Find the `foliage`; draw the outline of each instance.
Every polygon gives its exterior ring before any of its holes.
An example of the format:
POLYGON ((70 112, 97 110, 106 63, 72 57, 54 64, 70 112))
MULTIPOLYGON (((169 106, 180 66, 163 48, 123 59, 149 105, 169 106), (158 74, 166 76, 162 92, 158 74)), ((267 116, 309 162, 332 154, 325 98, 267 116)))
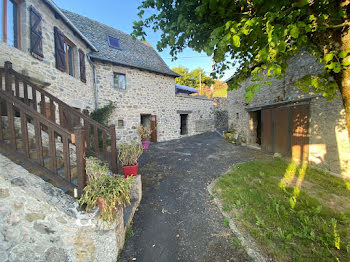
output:
POLYGON ((95 158, 89 158, 87 162, 88 166, 86 170, 89 178, 88 185, 84 189, 82 196, 78 201, 81 207, 86 205, 86 211, 88 212, 95 207, 99 198, 104 202, 104 207, 100 213, 98 219, 105 223, 110 224, 115 221, 115 212, 116 206, 125 206, 130 204, 130 193, 131 187, 134 181, 132 177, 124 178, 109 174, 109 170, 107 166, 102 164, 102 162, 95 158))
POLYGON ((245 0, 234 1, 228 0, 204 0, 200 1, 184 0, 180 1, 152 0, 143 0, 139 8, 139 14, 140 20, 134 22, 134 36, 146 37, 144 29, 149 27, 156 31, 162 32, 157 48, 161 51, 170 46, 170 53, 174 58, 187 46, 199 52, 204 51, 215 59, 215 72, 221 74, 227 69, 238 63, 239 67, 235 76, 229 83, 231 89, 240 87, 240 83, 251 74, 255 83, 247 87, 245 97, 248 102, 253 99, 255 92, 259 91, 261 86, 270 83, 262 80, 261 73, 268 77, 275 77, 280 78, 285 72, 287 68, 286 59, 304 50, 317 57, 324 66, 324 71, 316 76, 308 76, 300 80, 298 85, 303 91, 307 91, 310 86, 316 91, 329 98, 334 97, 337 86, 335 80, 339 79, 343 70, 350 65, 349 50, 344 50, 340 35, 349 26, 348 17, 349 1, 333 0, 272 0, 268 1, 258 0, 249 1, 245 0), (149 17, 144 17, 145 11, 150 8, 156 11, 147 13, 149 17))
POLYGON ((110 117, 113 111, 116 107, 113 103, 113 102, 110 101, 109 104, 108 104, 103 107, 97 109, 92 112, 91 111, 90 118, 92 118, 94 120, 107 127, 108 125, 108 120, 110 117))
POLYGON ((280 261, 350 261, 350 211, 347 207, 350 199, 350 190, 348 182, 324 172, 305 166, 299 166, 293 163, 288 163, 280 159, 266 161, 253 161, 240 164, 236 166, 229 172, 220 178, 214 189, 226 210, 231 214, 235 214, 234 218, 238 225, 243 227, 254 237, 266 254, 273 256, 273 260, 280 261))
POLYGON ((142 154, 143 150, 142 145, 138 142, 135 140, 133 140, 129 143, 125 143, 119 144, 118 149, 119 150, 118 155, 120 162, 121 160, 122 166, 129 166, 136 165, 139 157, 142 154))
POLYGON ((151 129, 145 126, 141 125, 137 127, 137 130, 138 134, 142 140, 145 140, 151 135, 152 131, 151 129))
POLYGON ((203 69, 199 68, 193 70, 189 72, 187 68, 181 67, 180 66, 172 69, 172 71, 173 71, 181 75, 182 76, 175 79, 175 84, 183 85, 192 87, 193 88, 200 89, 200 81, 202 86, 206 85, 209 86, 215 82, 210 78, 210 77, 206 75, 203 69))

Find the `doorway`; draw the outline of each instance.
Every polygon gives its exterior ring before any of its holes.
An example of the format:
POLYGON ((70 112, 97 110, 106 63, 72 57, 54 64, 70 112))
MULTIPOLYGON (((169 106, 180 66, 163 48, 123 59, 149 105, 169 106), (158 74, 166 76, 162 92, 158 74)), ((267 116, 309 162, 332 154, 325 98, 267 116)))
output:
POLYGON ((151 129, 152 131, 150 138, 150 142, 152 142, 156 143, 157 141, 157 117, 156 115, 146 114, 141 114, 140 124, 151 129))
POLYGON ((188 133, 188 114, 180 114, 180 135, 187 135, 188 133))

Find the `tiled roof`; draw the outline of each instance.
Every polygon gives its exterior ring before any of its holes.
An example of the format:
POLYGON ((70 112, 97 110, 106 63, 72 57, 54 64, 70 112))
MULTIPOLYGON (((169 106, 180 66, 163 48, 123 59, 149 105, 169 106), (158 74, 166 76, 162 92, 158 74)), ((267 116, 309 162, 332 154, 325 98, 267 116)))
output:
POLYGON ((154 49, 138 40, 134 40, 130 35, 91 19, 65 10, 61 10, 65 15, 84 35, 98 50, 97 52, 91 52, 89 56, 93 59, 109 62, 118 65, 126 66, 140 69, 171 76, 178 77, 179 75, 171 70, 170 69, 154 49), (108 41, 108 35, 119 39, 121 49, 110 47, 108 41))

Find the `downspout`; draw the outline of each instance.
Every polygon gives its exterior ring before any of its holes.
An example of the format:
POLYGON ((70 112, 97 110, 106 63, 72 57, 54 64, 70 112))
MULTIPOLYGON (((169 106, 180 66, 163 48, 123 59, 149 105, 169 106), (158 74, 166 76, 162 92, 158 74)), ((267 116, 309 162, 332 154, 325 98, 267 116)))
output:
POLYGON ((98 108, 98 92, 97 85, 96 72, 96 68, 94 64, 91 59, 90 55, 88 53, 87 56, 88 60, 92 67, 93 71, 93 84, 94 94, 95 110, 98 108))

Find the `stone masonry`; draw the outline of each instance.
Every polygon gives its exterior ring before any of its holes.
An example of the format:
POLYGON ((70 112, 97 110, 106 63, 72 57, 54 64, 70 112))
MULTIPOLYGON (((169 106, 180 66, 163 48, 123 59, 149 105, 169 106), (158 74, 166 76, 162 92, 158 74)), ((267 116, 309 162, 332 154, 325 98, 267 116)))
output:
POLYGON ((337 93, 337 97, 330 102, 321 96, 316 96, 312 91, 308 93, 303 93, 293 85, 296 80, 307 74, 316 74, 322 70, 321 65, 317 63, 316 59, 304 52, 288 60, 289 66, 287 72, 282 80, 272 79, 272 85, 262 87, 260 92, 256 93, 255 98, 248 105, 243 96, 246 88, 253 82, 249 79, 242 83, 241 89, 228 92, 228 97, 229 127, 234 129, 247 140, 248 144, 256 144, 256 129, 254 115, 245 110, 249 107, 260 106, 283 101, 290 101, 307 97, 313 97, 310 101, 309 143, 309 159, 310 163, 316 166, 345 176, 350 177, 350 144, 345 122, 345 111, 341 100, 340 93, 337 93))
POLYGON ((180 136, 180 116, 178 111, 186 111, 191 112, 189 115, 189 134, 192 135, 199 133, 213 130, 213 109, 212 100, 201 97, 195 97, 187 95, 175 95, 175 88, 174 77, 167 76, 129 68, 100 63, 96 63, 96 74, 97 82, 99 107, 108 104, 110 100, 117 106, 110 119, 110 123, 116 125, 117 139, 124 141, 137 138, 137 133, 136 128, 140 123, 141 114, 157 115, 157 129, 158 141, 162 141, 179 138, 180 136), (118 73, 125 74, 126 80, 126 89, 124 90, 114 88, 113 79, 114 73, 118 73), (124 126, 118 127, 118 120, 123 120, 124 126))
MULTIPOLYGON (((22 1, 20 5, 21 11, 21 49, 10 46, 0 40, 0 66, 2 67, 5 61, 11 61, 14 69, 36 80, 41 85, 46 85, 46 90, 73 107, 92 110, 94 109, 94 100, 93 77, 92 67, 87 59, 85 59, 86 71, 86 83, 80 82, 80 73, 78 61, 78 48, 82 49, 86 54, 91 51, 82 40, 73 33, 61 19, 55 17, 53 13, 42 1, 32 0, 22 1), (57 26, 65 35, 76 46, 73 50, 75 59, 74 67, 75 75, 74 77, 55 68, 55 60, 54 26, 57 26), (44 58, 42 61, 32 56, 29 52, 30 39, 29 34, 30 27, 29 8, 32 4, 43 17, 42 25, 43 47, 44 58)), ((30 92, 28 97, 31 98, 30 92)))
POLYGON ((115 262, 124 244, 125 232, 141 199, 141 176, 136 177, 131 193, 131 200, 133 205, 126 209, 118 208, 116 215, 117 219, 113 226, 102 228, 96 219, 98 211, 88 214, 77 210, 78 203, 72 198, 59 189, 45 182, 37 176, 33 175, 20 166, 15 164, 4 156, 0 154, 0 261, 18 262, 37 261, 49 262, 88 261, 115 262))

